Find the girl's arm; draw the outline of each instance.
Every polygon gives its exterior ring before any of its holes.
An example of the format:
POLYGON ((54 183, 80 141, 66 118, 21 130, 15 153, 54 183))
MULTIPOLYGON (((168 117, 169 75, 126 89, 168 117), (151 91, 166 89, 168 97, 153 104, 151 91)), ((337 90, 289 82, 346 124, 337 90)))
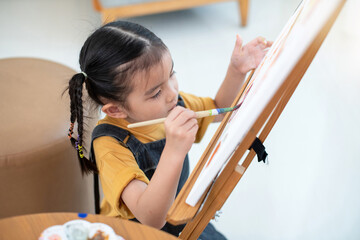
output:
MULTIPOLYGON (((220 108, 225 107, 230 107, 241 88, 244 82, 247 72, 257 67, 267 52, 267 48, 271 46, 272 42, 266 41, 263 37, 259 37, 251 41, 243 47, 242 44, 242 40, 237 34, 236 39, 236 43, 232 54, 231 59, 225 78, 220 87, 217 93, 215 98, 215 102, 216 106, 220 108)), ((224 116, 223 114, 215 116, 214 121, 221 121, 224 116)))
POLYGON ((159 229, 163 227, 166 222, 166 215, 174 200, 185 157, 195 140, 196 134, 198 127, 195 112, 181 107, 176 107, 169 115, 165 121, 166 139, 166 144, 161 156, 157 168, 148 185, 143 182, 138 180, 134 180, 129 183, 123 191, 121 197, 126 205, 138 220, 142 223, 159 229))

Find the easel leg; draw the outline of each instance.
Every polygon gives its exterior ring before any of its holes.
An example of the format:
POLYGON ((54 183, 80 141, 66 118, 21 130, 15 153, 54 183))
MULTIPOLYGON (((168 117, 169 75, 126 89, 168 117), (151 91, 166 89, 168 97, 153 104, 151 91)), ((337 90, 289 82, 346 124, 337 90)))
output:
POLYGON ((196 216, 193 220, 186 225, 179 237, 181 239, 185 240, 189 240, 198 239, 198 238, 204 230, 210 221, 215 215, 216 211, 218 211, 223 205, 235 187, 242 176, 245 170, 245 168, 241 166, 237 165, 235 169, 229 177, 221 190, 221 194, 218 194, 215 187, 212 189, 216 191, 211 191, 205 204, 200 212, 196 216))

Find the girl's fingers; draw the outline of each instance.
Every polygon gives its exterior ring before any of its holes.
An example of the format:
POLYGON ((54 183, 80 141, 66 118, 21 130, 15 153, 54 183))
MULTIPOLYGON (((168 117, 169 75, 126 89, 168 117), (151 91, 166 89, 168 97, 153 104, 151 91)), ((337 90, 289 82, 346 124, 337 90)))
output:
POLYGON ((236 37, 236 42, 235 47, 239 49, 241 49, 243 42, 242 38, 237 34, 236 37))
POLYGON ((267 41, 267 47, 271 47, 273 45, 273 41, 267 41))
POLYGON ((242 47, 243 41, 241 37, 237 34, 236 36, 236 40, 235 45, 233 52, 236 53, 237 53, 242 51, 242 47))
POLYGON ((260 36, 261 37, 257 37, 257 39, 256 39, 258 44, 262 44, 263 46, 267 46, 267 41, 264 37, 260 36))
POLYGON ((196 116, 195 112, 194 112, 190 110, 187 109, 179 115, 174 121, 178 126, 182 126, 189 123, 190 121, 195 120, 196 122, 196 116))
POLYGON ((190 119, 186 122, 185 122, 183 126, 185 130, 186 129, 187 131, 191 131, 191 129, 195 128, 193 127, 198 127, 198 123, 196 119, 192 118, 193 119, 190 119))
POLYGON ((198 130, 198 123, 196 119, 192 119, 190 120, 183 125, 184 129, 188 134, 192 135, 196 135, 196 134, 198 130))
POLYGON ((267 48, 272 46, 273 42, 274 41, 270 41, 266 40, 267 39, 261 36, 256 38, 254 43, 257 45, 259 45, 263 47, 263 48, 267 48))
POLYGON ((189 119, 195 119, 196 117, 196 116, 195 112, 185 108, 181 107, 177 107, 172 110, 167 118, 167 121, 170 121, 179 126, 181 126, 185 124, 189 119))
MULTIPOLYGON (((195 135, 194 136, 194 138, 196 138, 196 134, 198 130, 198 125, 196 125, 198 124, 194 125, 188 130, 189 134, 195 135)), ((195 139, 194 140, 195 142, 195 139)))
POLYGON ((168 120, 172 121, 176 119, 176 118, 186 109, 180 106, 176 106, 169 114, 167 117, 168 120))

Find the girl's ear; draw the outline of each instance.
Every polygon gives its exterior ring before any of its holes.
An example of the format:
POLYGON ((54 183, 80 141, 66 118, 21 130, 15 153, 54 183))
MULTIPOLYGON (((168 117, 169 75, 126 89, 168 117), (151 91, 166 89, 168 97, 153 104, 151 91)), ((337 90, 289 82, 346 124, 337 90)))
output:
POLYGON ((127 115, 127 111, 124 108, 113 103, 108 103, 104 105, 101 110, 106 114, 111 117, 116 118, 125 118, 129 115, 127 115))

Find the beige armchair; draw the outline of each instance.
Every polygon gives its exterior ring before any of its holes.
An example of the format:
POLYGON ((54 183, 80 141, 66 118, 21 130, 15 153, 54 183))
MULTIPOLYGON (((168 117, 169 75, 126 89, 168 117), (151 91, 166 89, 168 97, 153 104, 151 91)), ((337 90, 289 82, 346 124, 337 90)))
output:
MULTIPOLYGON (((69 100, 68 95, 61 96, 69 79, 76 72, 63 65, 50 61, 32 58, 9 58, 0 60, 0 104, 1 108, 0 121, 0 218, 11 216, 43 212, 81 212, 94 213, 92 176, 82 178, 80 169, 75 150, 71 146, 67 136, 67 131, 69 127, 69 100)), ((89 125, 91 129, 97 120, 95 115, 89 125)))

